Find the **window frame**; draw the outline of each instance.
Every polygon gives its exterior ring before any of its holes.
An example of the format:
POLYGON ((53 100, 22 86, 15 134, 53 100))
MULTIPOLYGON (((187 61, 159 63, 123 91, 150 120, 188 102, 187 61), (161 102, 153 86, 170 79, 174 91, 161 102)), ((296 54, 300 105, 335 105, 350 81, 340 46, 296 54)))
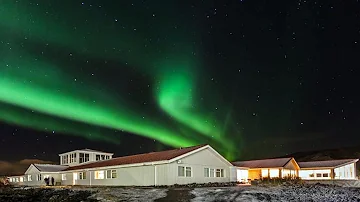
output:
POLYGON ((192 167, 190 166, 178 166, 178 178, 179 177, 187 178, 188 177, 193 177, 192 167), (179 175, 180 174, 179 171, 180 168, 184 168, 183 169, 184 176, 179 175), (187 175, 187 169, 191 170, 190 171, 190 176, 187 175))
POLYGON ((65 174, 64 172, 61 176, 62 180, 63 181, 67 180, 66 172, 65 174))
POLYGON ((79 172, 79 180, 85 180, 86 178, 86 172, 79 172))
POLYGON ((104 170, 97 170, 99 171, 94 171, 94 179, 99 180, 107 179, 105 178, 106 176, 106 174, 104 170), (102 173, 102 178, 99 178, 99 174, 102 173))
POLYGON ((117 178, 117 170, 115 169, 108 169, 110 170, 106 170, 106 179, 113 179, 117 178))
POLYGON ((206 178, 210 178, 210 168, 205 167, 204 170, 204 177, 206 178))

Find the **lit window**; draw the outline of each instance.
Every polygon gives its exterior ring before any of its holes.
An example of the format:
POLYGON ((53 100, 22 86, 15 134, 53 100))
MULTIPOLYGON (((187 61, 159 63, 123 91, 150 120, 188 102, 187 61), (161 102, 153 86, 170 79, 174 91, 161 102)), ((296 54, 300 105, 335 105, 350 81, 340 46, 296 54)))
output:
POLYGON ((269 170, 270 176, 270 178, 274 178, 279 177, 279 169, 271 169, 269 170))
POLYGON ((16 178, 16 182, 19 182, 19 178, 16 178))
POLYGON ((28 177, 28 181, 32 181, 32 175, 31 175, 26 176, 28 177))
POLYGON ((12 178, 9 178, 9 182, 12 182, 12 178))
POLYGON ((104 171, 95 171, 95 179, 104 179, 104 171))
POLYGON ((178 166, 178 176, 181 177, 191 177, 192 175, 192 171, 191 167, 178 166))
POLYGON ((79 179, 83 180, 86 179, 86 172, 80 172, 79 175, 79 179))
POLYGON ((24 181, 23 177, 20 177, 20 182, 23 182, 24 181))
POLYGON ((66 174, 62 174, 62 179, 63 181, 66 180, 66 174))
POLYGON ((209 177, 210 176, 209 173, 209 168, 204 168, 204 177, 209 177))
POLYGON ((269 170, 267 169, 262 169, 261 172, 261 176, 264 178, 269 177, 269 170))

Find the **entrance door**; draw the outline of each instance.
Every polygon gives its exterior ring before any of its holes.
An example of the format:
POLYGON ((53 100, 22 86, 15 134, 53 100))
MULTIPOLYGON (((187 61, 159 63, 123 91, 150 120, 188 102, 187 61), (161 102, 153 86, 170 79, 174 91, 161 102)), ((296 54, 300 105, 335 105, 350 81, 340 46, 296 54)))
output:
POLYGON ((76 185, 76 181, 78 180, 78 173, 73 173, 73 185, 76 185))

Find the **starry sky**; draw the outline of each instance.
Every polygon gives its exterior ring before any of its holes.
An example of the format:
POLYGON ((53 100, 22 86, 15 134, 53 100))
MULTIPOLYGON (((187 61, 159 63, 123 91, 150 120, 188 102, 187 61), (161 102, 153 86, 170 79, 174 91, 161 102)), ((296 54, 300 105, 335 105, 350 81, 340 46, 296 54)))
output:
POLYGON ((298 0, 284 1, 246 0, 204 1, 135 0, 131 1, 69 0, 58 1, 26 0, 0 0, 0 146, 2 150, 0 157, 3 163, 20 162, 25 159, 40 161, 58 161, 58 153, 81 148, 88 148, 113 152, 117 156, 204 144, 209 144, 230 160, 241 159, 261 158, 308 150, 349 146, 359 143, 359 99, 357 83, 360 51, 360 4, 358 0, 341 1, 337 0, 310 1, 298 0))

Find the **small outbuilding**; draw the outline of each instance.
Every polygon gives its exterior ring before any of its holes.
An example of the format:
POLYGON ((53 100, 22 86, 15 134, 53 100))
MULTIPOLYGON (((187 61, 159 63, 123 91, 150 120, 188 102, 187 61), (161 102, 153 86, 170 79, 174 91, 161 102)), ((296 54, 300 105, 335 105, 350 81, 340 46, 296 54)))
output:
POLYGON ((302 179, 307 180, 320 180, 339 179, 352 180, 357 179, 356 170, 356 163, 360 159, 343 159, 339 160, 316 161, 306 162, 300 162, 298 163, 301 169, 299 175, 302 179))
POLYGON ((297 163, 294 158, 290 157, 289 158, 285 158, 263 159, 259 160, 241 161, 233 162, 232 164, 237 167, 237 181, 243 181, 247 177, 248 180, 253 180, 265 178, 280 178, 291 177, 293 178, 298 176, 300 167, 297 163))
POLYGON ((45 185, 46 184, 44 180, 46 178, 50 179, 51 182, 51 178, 54 178, 54 185, 57 184, 61 184, 61 176, 60 171, 64 170, 70 166, 59 165, 45 164, 31 164, 27 170, 26 171, 23 177, 24 183, 24 185, 33 186, 45 185))

